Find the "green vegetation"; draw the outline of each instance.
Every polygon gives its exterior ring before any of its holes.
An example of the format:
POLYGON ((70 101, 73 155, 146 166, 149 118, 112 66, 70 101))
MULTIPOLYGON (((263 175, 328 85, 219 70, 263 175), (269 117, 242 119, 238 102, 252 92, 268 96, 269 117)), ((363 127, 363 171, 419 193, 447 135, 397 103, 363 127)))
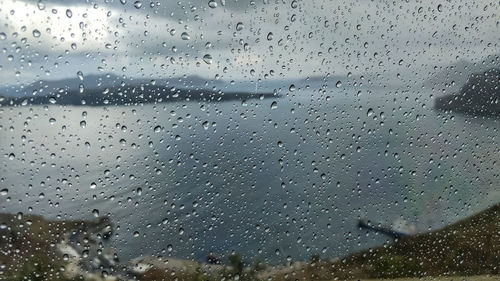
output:
MULTIPOLYGON (((245 262, 241 255, 233 254, 228 257, 227 266, 215 265, 203 265, 195 263, 183 270, 152 267, 135 279, 146 280, 240 280, 244 281, 263 280, 353 280, 375 278, 404 278, 415 277, 419 278, 455 276, 500 275, 500 205, 496 205, 484 211, 440 230, 405 238, 376 248, 365 250, 335 261, 323 260, 318 256, 312 256, 309 261, 288 266, 267 267, 258 261, 245 262)), ((64 275, 66 263, 57 252, 55 244, 60 240, 64 233, 88 229, 88 222, 70 221, 53 222, 45 220, 39 216, 25 216, 0 214, 0 220, 2 224, 0 246, 4 255, 0 256, 2 267, 2 274, 5 280, 19 281, 24 280, 83 280, 82 275, 72 279, 64 275)))
POLYGON ((274 276, 273 280, 321 280, 336 279, 345 280, 369 278, 431 277, 486 275, 500 275, 500 205, 496 205, 484 211, 440 230, 405 238, 381 247, 365 250, 348 256, 338 261, 320 261, 316 263, 314 271, 310 269, 312 263, 285 273, 280 273, 274 276))
POLYGON ((63 273, 65 270, 65 262, 62 257, 55 249, 55 245, 61 238, 63 234, 73 229, 76 229, 84 225, 84 222, 72 221, 51 222, 44 219, 40 216, 32 215, 25 216, 21 215, 0 214, 0 223, 2 224, 0 244, 0 248, 3 254, 0 257, 0 262, 2 266, 2 275, 7 280, 73 280, 65 277, 63 273))

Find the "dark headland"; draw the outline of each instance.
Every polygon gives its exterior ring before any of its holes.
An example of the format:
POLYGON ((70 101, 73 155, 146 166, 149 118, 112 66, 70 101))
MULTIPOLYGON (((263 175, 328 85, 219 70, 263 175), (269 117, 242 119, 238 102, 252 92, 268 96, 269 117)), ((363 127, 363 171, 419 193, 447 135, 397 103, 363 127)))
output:
POLYGON ((472 74, 468 79, 464 86, 460 89, 458 93, 452 94, 437 98, 435 101, 435 108, 440 110, 457 112, 462 113, 481 116, 500 116, 500 68, 493 68, 484 72, 472 74))
POLYGON ((274 98, 280 97, 278 93, 248 91, 243 90, 225 89, 224 81, 206 81, 198 77, 160 79, 156 80, 124 79, 114 75, 100 76, 95 75, 79 79, 67 79, 52 81, 41 80, 21 87, 8 87, 0 88, 0 106, 33 105, 54 105, 90 106, 138 105, 152 103, 175 102, 216 102, 255 99, 274 98))

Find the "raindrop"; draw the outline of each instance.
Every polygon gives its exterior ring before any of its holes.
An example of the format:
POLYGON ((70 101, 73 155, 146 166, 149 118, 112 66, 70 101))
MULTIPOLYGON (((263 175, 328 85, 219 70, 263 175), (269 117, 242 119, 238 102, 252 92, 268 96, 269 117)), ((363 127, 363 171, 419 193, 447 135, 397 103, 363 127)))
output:
POLYGON ((44 10, 46 6, 45 7, 45 3, 44 3, 40 0, 37 5, 39 10, 44 10))
POLYGON ((80 123, 80 127, 83 128, 87 127, 85 126, 87 125, 85 120, 82 120, 80 123))
POLYGON ((209 54, 207 54, 203 56, 203 61, 207 64, 212 64, 212 56, 209 54))
POLYGON ((37 29, 34 29, 32 33, 32 35, 36 38, 40 37, 41 36, 41 32, 37 29))
POLYGON ((142 2, 140 1, 135 1, 134 3, 134 7, 138 9, 140 9, 142 6, 142 2))
POLYGON ((211 0, 208 2, 208 6, 213 9, 214 8, 218 7, 217 6, 217 4, 215 0, 211 0))
POLYGON ((270 108, 273 109, 277 109, 278 105, 276 101, 273 101, 271 104, 270 108))
POLYGON ((369 108, 367 112, 367 116, 369 117, 373 115, 374 113, 373 109, 371 108, 369 108))
POLYGON ((272 41, 274 36, 272 32, 269 32, 267 35, 267 40, 271 41, 271 39, 272 41))
POLYGON ((157 125, 159 126, 154 127, 154 132, 158 133, 159 132, 161 131, 161 126, 157 125))
POLYGON ((190 38, 189 34, 187 32, 183 32, 181 35, 181 39, 184 40, 189 40, 190 38))
POLYGON ((243 30, 244 28, 244 26, 242 22, 238 22, 236 26, 236 30, 239 31, 243 30))
POLYGON ((69 9, 67 9, 66 12, 66 16, 69 18, 73 17, 71 16, 73 15, 71 10, 69 9))

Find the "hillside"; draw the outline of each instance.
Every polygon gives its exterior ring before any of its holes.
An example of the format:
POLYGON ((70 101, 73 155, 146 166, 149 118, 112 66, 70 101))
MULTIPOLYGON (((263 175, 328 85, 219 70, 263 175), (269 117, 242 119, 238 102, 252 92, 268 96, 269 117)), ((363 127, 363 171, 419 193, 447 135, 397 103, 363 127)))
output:
POLYGON ((481 73, 476 73, 471 75, 464 86, 460 90, 458 93, 444 96, 436 99, 435 104, 435 109, 458 112, 476 115, 481 115, 496 116, 500 115, 500 68, 493 68, 481 73))
POLYGON ((440 97, 458 92, 462 86, 466 83, 469 77, 473 73, 480 73, 492 68, 500 68, 500 54, 492 54, 487 56, 479 62, 472 62, 463 58, 449 65, 443 66, 435 66, 433 71, 429 73, 429 78, 424 83, 424 87, 432 90, 436 97, 440 97))
MULTIPOLYGON (((229 255, 229 266, 205 265, 190 261, 174 260, 169 263, 158 257, 142 257, 129 266, 128 273, 121 272, 122 276, 136 275, 139 280, 174 279, 167 271, 176 268, 178 280, 216 280, 220 277, 230 278, 235 274, 239 274, 241 280, 350 280, 388 278, 403 278, 440 277, 435 280, 455 280, 443 278, 449 276, 481 276, 473 280, 494 280, 487 276, 500 274, 500 204, 440 230, 405 238, 376 248, 369 249, 335 260, 324 260, 314 255, 309 261, 271 267, 261 263, 247 263, 238 255, 229 255), (140 273, 134 270, 139 266, 149 269, 140 273)), ((82 237, 67 238, 69 243, 74 239, 79 241, 85 237, 95 237, 90 240, 101 239, 103 226, 112 224, 104 218, 96 222, 72 221, 51 222, 34 215, 24 216, 0 214, 0 222, 7 227, 1 231, 2 239, 0 245, 4 254, 0 260, 4 266, 3 272, 13 280, 26 276, 32 276, 40 270, 45 271, 66 264, 52 246, 65 237, 67 232, 82 233, 82 237), (47 260, 43 253, 52 260, 47 260), (42 267, 35 267, 38 262, 42 267)), ((93 270, 91 266, 85 264, 86 257, 72 259, 75 266, 79 264, 77 272, 85 270, 90 274, 93 270)), ((79 242, 73 242, 73 247, 78 248, 79 242)), ((60 278, 55 275, 46 279, 60 278)), ((61 244, 57 244, 57 249, 61 249, 61 244)))
POLYGON ((500 212, 500 205, 496 205, 480 213, 439 230, 402 239, 380 247, 366 250, 353 254, 339 260, 333 261, 319 259, 293 269, 275 272, 270 271, 265 277, 272 277, 272 280, 287 280, 287 276, 294 276, 293 280, 331 280, 338 279, 343 280, 377 278, 429 277, 488 275, 500 275, 500 212))

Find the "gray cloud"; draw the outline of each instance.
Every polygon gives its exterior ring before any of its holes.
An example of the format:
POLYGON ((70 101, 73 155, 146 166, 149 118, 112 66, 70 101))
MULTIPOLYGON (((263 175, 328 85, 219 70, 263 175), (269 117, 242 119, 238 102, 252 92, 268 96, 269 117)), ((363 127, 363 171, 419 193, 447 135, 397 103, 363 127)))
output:
POLYGON ((219 0, 217 8, 210 8, 207 1, 169 1, 159 3, 144 0, 138 10, 130 0, 124 5, 117 1, 95 3, 80 1, 44 1, 44 9, 40 10, 36 2, 3 0, 0 12, 0 22, 7 39, 0 41, 3 52, 0 56, 1 69, 0 77, 13 81, 24 81, 48 76, 55 78, 72 75, 79 70, 88 73, 111 72, 133 76, 159 77, 198 74, 209 78, 219 74, 227 79, 256 79, 274 73, 274 78, 353 73, 377 73, 388 76, 398 73, 418 73, 423 77, 436 65, 445 65, 462 58, 474 61, 499 50, 498 22, 499 4, 494 2, 480 3, 419 2, 385 3, 377 1, 354 1, 347 3, 324 1, 298 1, 296 7, 289 1, 226 1, 224 7, 219 0), (202 57, 208 54, 212 57, 212 64, 206 64, 202 57), (36 29, 42 34, 37 39, 32 35, 36 29), (71 18, 66 15, 67 9, 72 11, 71 18))

